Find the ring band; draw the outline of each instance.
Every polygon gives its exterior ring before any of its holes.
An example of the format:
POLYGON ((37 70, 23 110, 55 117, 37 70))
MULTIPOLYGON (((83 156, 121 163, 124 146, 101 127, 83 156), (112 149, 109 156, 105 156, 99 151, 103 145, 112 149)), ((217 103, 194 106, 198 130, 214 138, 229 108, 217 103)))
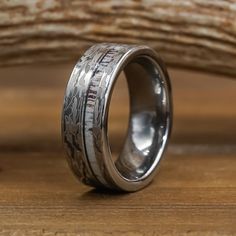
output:
POLYGON ((172 122, 172 108, 171 87, 169 77, 166 69, 162 61, 153 50, 146 46, 134 45, 112 44, 105 43, 101 44, 97 44, 88 49, 75 66, 73 70, 66 89, 62 114, 62 137, 67 151, 68 161, 71 168, 80 181, 88 185, 132 192, 141 189, 150 183, 154 176, 159 162, 167 145, 171 130, 172 122), (129 125, 125 142, 122 150, 117 160, 114 162, 112 158, 107 131, 107 127, 109 106, 113 89, 117 78, 122 71, 124 70, 127 80, 130 98, 130 112, 129 125))

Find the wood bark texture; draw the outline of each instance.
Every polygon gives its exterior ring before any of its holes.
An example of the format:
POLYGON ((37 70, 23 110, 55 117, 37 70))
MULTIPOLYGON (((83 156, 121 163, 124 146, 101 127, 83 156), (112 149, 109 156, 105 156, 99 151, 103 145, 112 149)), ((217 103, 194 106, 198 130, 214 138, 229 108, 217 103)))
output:
POLYGON ((146 44, 157 50, 166 62, 170 65, 197 69, 234 76, 236 76, 236 0, 193 0, 189 1, 181 0, 174 1, 168 0, 138 0, 125 1, 113 0, 94 1, 74 0, 70 1, 60 0, 29 0, 25 1, 15 0, 2 0, 0 4, 0 66, 5 66, 30 63, 76 60, 88 46, 98 42, 114 42, 125 43, 146 44))

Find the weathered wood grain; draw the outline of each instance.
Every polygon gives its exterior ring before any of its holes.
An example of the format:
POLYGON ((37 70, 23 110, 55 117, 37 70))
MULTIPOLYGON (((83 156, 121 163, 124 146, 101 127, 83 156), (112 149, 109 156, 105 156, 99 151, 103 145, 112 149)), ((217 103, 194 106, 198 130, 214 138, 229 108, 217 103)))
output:
POLYGON ((168 64, 180 67, 186 67, 230 75, 236 77, 236 23, 235 19, 236 11, 236 0, 225 0, 213 1, 209 0, 173 1, 158 0, 144 1, 121 1, 117 0, 89 1, 78 0, 68 1, 61 0, 9 1, 5 0, 0 2, 0 66, 14 65, 18 64, 72 60, 76 60, 85 49, 95 42, 110 42, 147 44, 157 50, 168 64))
POLYGON ((190 236, 201 235, 235 235, 236 197, 235 168, 236 162, 235 155, 172 155, 168 154, 162 164, 160 170, 153 183, 142 191, 132 194, 118 194, 96 191, 84 186, 76 181, 69 170, 63 154, 59 152, 33 152, 26 152, 22 153, 0 153, 1 169, 0 175, 1 183, 0 206, 0 236, 47 235, 152 235, 186 235, 190 236))

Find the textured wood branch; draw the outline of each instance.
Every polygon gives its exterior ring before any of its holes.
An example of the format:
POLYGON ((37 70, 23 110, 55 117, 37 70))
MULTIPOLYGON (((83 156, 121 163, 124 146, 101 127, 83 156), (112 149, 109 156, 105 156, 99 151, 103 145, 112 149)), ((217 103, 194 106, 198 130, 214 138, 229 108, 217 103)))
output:
POLYGON ((69 1, 57 0, 45 1, 47 0, 24 1, 16 0, 12 1, 2 0, 0 4, 0 66, 38 62, 61 61, 72 59, 77 59, 85 49, 95 42, 105 42, 140 43, 148 44, 159 52, 168 64, 223 73, 229 75, 236 75, 236 1, 232 0, 223 0, 213 1, 209 0, 173 1, 169 0, 131 1, 108 0, 98 1, 91 1, 75 0, 69 1))

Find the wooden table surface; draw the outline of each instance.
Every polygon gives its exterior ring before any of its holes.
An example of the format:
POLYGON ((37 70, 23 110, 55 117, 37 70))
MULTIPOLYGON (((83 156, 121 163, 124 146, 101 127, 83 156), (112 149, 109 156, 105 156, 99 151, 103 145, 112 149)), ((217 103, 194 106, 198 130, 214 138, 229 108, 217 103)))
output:
MULTIPOLYGON (((170 73, 172 78, 175 110, 174 126, 172 139, 165 157, 161 163, 159 172, 151 185, 141 191, 130 194, 120 194, 107 191, 98 191, 78 183, 67 166, 60 138, 60 115, 62 99, 66 82, 73 64, 66 65, 8 68, 0 70, 0 106, 1 110, 0 121, 0 236, 42 235, 46 236, 99 235, 184 235, 192 236, 199 235, 236 235, 236 127, 235 123, 236 115, 236 80, 233 80, 186 71, 171 69, 170 73)), ((111 141, 116 153, 125 124, 126 110, 124 106, 127 96, 122 81, 118 86, 111 114, 111 141)))

